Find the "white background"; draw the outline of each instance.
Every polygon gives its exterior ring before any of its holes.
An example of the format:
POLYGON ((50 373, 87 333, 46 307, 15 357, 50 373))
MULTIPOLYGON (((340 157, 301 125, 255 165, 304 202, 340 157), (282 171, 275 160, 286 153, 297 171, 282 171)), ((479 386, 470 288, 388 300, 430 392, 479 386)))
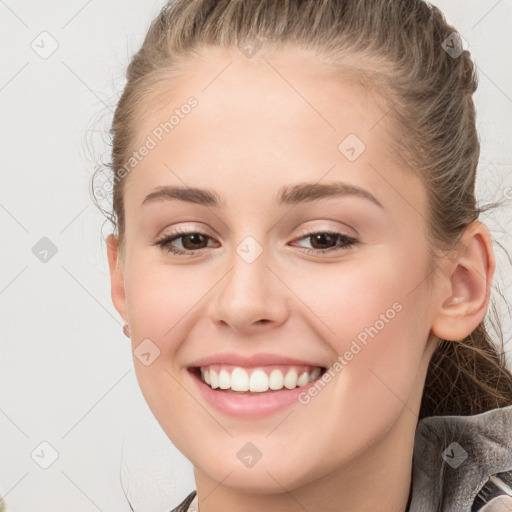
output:
MULTIPOLYGON (((106 146, 101 146, 101 132, 106 130, 124 82, 125 68, 162 3, 140 0, 15 2, 0 0, 0 34, 2 54, 0 80, 2 167, 0 198, 0 218, 2 229, 0 288, 1 325, 0 399, 0 495, 4 495, 10 512, 129 511, 121 483, 121 475, 137 511, 168 512, 195 487, 189 462, 174 449, 150 413, 136 381, 129 341, 123 334, 121 320, 111 301, 105 242, 110 226, 96 209, 89 195, 89 183, 94 168, 105 155, 106 146), (58 48, 48 59, 42 59, 30 46, 44 30, 58 42, 58 48), (44 264, 31 251, 42 237, 50 238, 58 252, 44 264), (41 461, 48 460, 51 449, 39 446, 45 440, 60 454, 48 469, 42 469, 30 456, 41 461)), ((495 237, 511 254, 511 196, 504 193, 512 184, 512 39, 512 0, 445 0, 436 2, 467 41, 480 72, 480 85, 476 97, 482 151, 478 188, 481 201, 505 200, 504 206, 484 219, 495 237)), ((511 266, 496 245, 500 269, 495 281, 511 304, 511 266)), ((510 314, 501 302, 506 341, 512 336, 510 314)))

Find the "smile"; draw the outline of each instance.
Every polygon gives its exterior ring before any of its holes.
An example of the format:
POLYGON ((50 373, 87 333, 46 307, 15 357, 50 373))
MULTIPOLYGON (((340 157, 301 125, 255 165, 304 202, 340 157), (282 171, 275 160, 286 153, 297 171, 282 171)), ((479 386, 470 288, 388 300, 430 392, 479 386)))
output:
POLYGON ((324 372, 325 368, 319 367, 303 366, 277 365, 252 368, 230 365, 217 364, 195 368, 196 373, 204 383, 214 390, 223 390, 237 392, 264 393, 270 391, 278 391, 285 388, 289 390, 304 386, 316 379, 324 372))

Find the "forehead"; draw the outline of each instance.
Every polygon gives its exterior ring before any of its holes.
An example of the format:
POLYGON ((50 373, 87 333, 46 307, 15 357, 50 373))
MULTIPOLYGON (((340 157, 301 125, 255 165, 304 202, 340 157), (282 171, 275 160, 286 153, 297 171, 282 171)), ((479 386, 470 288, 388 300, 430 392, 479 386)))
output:
POLYGON ((305 131, 319 127, 322 131, 333 132, 346 129, 350 124, 355 131, 362 120, 367 122, 361 131, 372 129, 382 119, 382 115, 387 108, 385 98, 376 95, 361 84, 360 73, 356 74, 350 63, 335 66, 331 61, 311 50, 286 46, 278 46, 260 50, 256 55, 250 58, 236 48, 226 49, 214 47, 204 48, 189 56, 180 58, 167 79, 160 79, 143 98, 142 102, 135 107, 137 124, 133 131, 137 144, 160 123, 169 119, 171 114, 182 107, 191 96, 198 100, 199 107, 194 110, 195 115, 199 110, 203 117, 216 115, 215 127, 224 127, 234 122, 238 126, 258 125, 261 121, 267 121, 265 129, 257 132, 270 132, 279 120, 283 126, 302 118, 305 131))
POLYGON ((379 174, 402 173, 409 181, 412 173, 406 172, 390 149, 385 103, 364 87, 354 77, 341 72, 312 52, 299 49, 282 48, 260 53, 250 59, 239 50, 208 49, 198 53, 180 65, 179 74, 146 96, 146 103, 140 106, 134 150, 150 138, 155 146, 128 178, 138 183, 139 196, 156 186, 179 181, 179 176, 184 176, 191 186, 207 182, 211 184, 223 180, 223 185, 240 186, 242 182, 265 187, 292 181, 320 180, 334 166, 336 172, 329 174, 328 179, 341 178, 355 179, 360 184, 372 184, 374 190, 389 187, 379 174), (353 161, 344 151, 353 149, 362 155, 353 161), (195 107, 189 107, 191 97, 195 103, 195 107))

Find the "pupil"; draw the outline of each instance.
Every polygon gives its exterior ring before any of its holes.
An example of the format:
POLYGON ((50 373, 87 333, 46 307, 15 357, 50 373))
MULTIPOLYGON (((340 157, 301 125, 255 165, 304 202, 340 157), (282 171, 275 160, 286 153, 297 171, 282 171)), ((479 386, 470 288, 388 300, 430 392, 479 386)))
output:
MULTIPOLYGON (((322 239, 323 239, 327 238, 328 240, 331 239, 331 243, 333 239, 332 235, 331 235, 327 233, 322 233, 320 234, 314 235, 313 238, 314 242, 320 241, 321 246, 322 244, 322 239)), ((329 243, 328 241, 327 243, 329 243)), ((314 243, 313 245, 315 245, 314 243)))
MULTIPOLYGON (((196 237, 201 237, 198 239, 200 240, 195 242, 196 244, 200 244, 201 242, 202 235, 197 233, 192 233, 194 234, 189 234, 183 239, 186 240, 192 240, 196 237)), ((192 245, 194 245, 194 241, 192 241, 192 245)))

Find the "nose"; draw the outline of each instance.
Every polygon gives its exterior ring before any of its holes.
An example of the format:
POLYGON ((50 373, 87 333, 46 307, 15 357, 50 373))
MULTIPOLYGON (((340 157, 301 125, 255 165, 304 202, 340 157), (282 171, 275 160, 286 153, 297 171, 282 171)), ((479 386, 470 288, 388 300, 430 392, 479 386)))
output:
POLYGON ((263 328, 273 328, 285 322, 287 318, 291 292, 284 283, 286 279, 278 269, 270 268, 266 250, 264 251, 253 261, 241 252, 234 251, 233 256, 230 260, 231 267, 213 290, 214 296, 209 305, 208 316, 214 322, 230 326, 234 331, 245 332, 258 331, 263 328))

